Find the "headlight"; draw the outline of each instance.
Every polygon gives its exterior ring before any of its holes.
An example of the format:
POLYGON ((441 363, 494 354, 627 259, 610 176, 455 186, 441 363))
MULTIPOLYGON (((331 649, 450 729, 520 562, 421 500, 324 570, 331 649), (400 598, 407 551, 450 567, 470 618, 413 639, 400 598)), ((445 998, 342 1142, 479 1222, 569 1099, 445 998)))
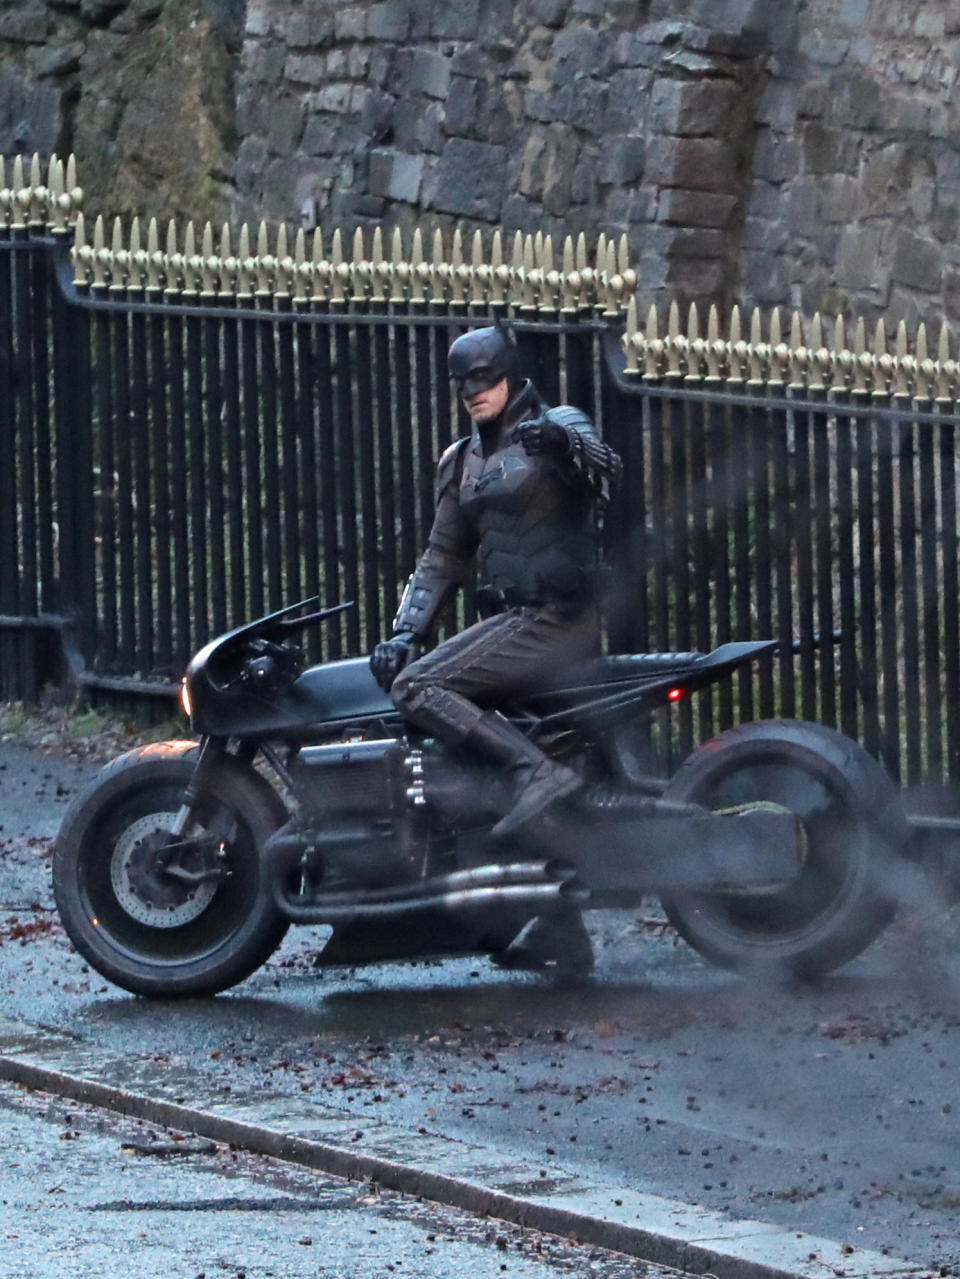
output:
POLYGON ((181 678, 180 700, 181 705, 188 719, 192 719, 192 700, 190 694, 187 675, 181 678))

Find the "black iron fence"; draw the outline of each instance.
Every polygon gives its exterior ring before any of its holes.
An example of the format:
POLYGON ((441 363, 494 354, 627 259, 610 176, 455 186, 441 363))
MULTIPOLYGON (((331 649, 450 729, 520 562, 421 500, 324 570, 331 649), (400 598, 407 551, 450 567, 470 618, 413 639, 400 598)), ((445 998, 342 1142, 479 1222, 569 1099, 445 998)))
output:
MULTIPOLYGON (((752 673, 678 707, 670 725, 655 726, 650 743, 663 766, 715 729, 755 716, 798 715, 842 727, 906 781, 960 776, 960 651, 957 588, 957 377, 945 334, 931 359, 922 327, 910 349, 902 327, 891 352, 880 329, 869 351, 860 325, 850 346, 840 325, 825 342, 818 321, 783 338, 777 312, 743 339, 736 311, 721 336, 716 312, 702 337, 695 309, 682 326, 675 308, 663 336, 655 313, 641 331, 631 299, 635 284, 621 246, 602 240, 590 261, 582 240, 554 254, 550 241, 519 236, 510 246, 434 242, 430 250, 358 236, 350 251, 314 240, 222 235, 168 232, 161 252, 158 228, 71 224, 75 184, 52 168, 46 187, 34 178, 0 191, 0 698, 29 699, 67 656, 81 684, 129 690, 171 687, 191 653, 213 633, 301 597, 357 601, 314 654, 333 657, 367 651, 384 633, 432 518, 434 464, 445 444, 468 427, 445 378, 445 349, 458 331, 496 316, 514 329, 525 365, 548 400, 574 402, 592 415, 626 462, 624 488, 609 515, 608 643, 618 650, 704 650, 730 638, 779 637, 780 653, 752 673)), ((468 590, 460 620, 473 614, 468 590)))

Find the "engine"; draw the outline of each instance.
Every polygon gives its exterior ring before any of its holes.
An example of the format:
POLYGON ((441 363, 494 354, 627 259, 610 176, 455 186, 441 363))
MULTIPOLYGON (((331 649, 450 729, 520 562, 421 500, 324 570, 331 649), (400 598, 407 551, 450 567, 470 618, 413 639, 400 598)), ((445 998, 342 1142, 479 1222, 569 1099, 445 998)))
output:
POLYGON ((432 828, 479 824, 502 813, 508 787, 500 776, 466 759, 452 756, 439 744, 431 740, 413 747, 404 737, 335 742, 302 748, 291 770, 301 802, 322 829, 345 828, 393 831, 398 824, 414 818, 428 819, 432 828))

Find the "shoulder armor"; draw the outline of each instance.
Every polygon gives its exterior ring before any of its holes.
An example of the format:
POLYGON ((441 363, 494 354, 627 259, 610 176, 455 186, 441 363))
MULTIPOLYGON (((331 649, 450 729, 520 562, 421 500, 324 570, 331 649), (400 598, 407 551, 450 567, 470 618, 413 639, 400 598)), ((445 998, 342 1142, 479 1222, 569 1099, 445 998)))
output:
POLYGON ((464 452, 472 437, 466 436, 455 441, 444 450, 438 462, 436 478, 436 494, 437 500, 451 484, 458 484, 462 472, 464 452))
POLYGON ((592 428, 592 424, 589 418, 578 408, 568 405, 561 405, 549 409, 545 415, 546 419, 566 429, 577 429, 592 428))

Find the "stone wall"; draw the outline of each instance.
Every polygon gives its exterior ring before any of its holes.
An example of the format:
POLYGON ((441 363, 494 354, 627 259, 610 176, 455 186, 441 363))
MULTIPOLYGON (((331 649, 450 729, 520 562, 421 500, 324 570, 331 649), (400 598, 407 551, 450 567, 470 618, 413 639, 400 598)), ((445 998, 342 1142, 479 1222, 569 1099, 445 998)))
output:
POLYGON ((947 0, 464 0, 9 0, 0 13, 0 150, 76 148, 90 209, 189 216, 320 220, 324 227, 437 225, 629 235, 645 301, 668 293, 686 299, 756 302, 893 317, 960 320, 960 152, 956 90, 960 66, 960 11, 947 0))

